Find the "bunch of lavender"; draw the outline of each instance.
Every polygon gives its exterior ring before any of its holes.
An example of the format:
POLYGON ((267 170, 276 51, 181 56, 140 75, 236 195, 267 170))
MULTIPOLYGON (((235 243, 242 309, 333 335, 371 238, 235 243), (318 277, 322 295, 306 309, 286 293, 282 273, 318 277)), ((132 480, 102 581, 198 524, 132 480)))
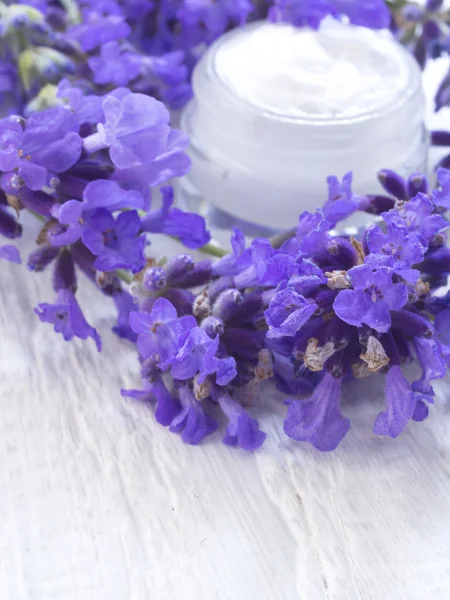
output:
POLYGON ((398 437, 410 420, 423 421, 435 396, 431 382, 444 376, 450 361, 450 297, 435 293, 446 284, 450 261, 445 232, 448 224, 442 215, 450 206, 450 171, 439 170, 440 189, 431 191, 424 175, 414 174, 406 181, 391 171, 380 172, 379 177, 388 195, 357 197, 351 192, 351 174, 347 174, 341 183, 334 177, 328 178, 329 198, 321 211, 301 214, 297 228, 271 243, 266 239, 256 239, 246 248, 242 232, 235 230, 231 239, 233 251, 214 263, 207 259, 196 263, 188 254, 173 258, 165 265, 152 264, 136 277, 131 289, 139 307, 131 313, 130 326, 136 334, 144 390, 122 391, 124 395, 156 402, 156 420, 181 436, 185 442, 196 444, 219 427, 208 412, 208 404, 218 404, 229 421, 223 442, 253 451, 263 443, 265 436, 247 410, 257 403, 260 382, 271 379, 289 399, 284 429, 289 438, 309 442, 320 451, 334 450, 351 427, 339 406, 342 382, 384 373, 386 384, 386 406, 374 422, 374 434, 398 437), (333 231, 337 223, 357 209, 381 216, 380 220, 355 236, 333 231), (420 378, 410 384, 402 368, 415 357, 423 370, 420 378))
MULTIPOLYGON (((229 421, 223 442, 250 450, 258 448, 266 437, 247 410, 257 403, 260 383, 270 379, 290 398, 284 431, 295 440, 308 441, 321 450, 334 450, 350 426, 339 408, 341 382, 381 372, 386 374, 386 409, 376 418, 374 433, 396 437, 410 420, 423 421, 433 400, 432 381, 444 375, 450 354, 446 331, 450 299, 437 295, 450 273, 450 252, 446 247, 444 211, 450 207, 450 173, 442 168, 438 173, 440 188, 431 192, 424 177, 416 174, 405 181, 387 170, 379 175, 388 195, 356 198, 351 192, 351 176, 329 179, 329 198, 321 212, 301 214, 297 228, 274 241, 257 239, 247 247, 240 231, 233 232, 232 252, 214 263, 181 255, 163 263, 147 258, 148 233, 156 232, 176 237, 189 248, 204 248, 210 239, 202 217, 174 209, 170 179, 184 175, 189 168, 186 135, 170 127, 167 106, 178 108, 189 98, 191 69, 206 46, 221 33, 250 19, 268 15, 272 20, 316 27, 326 15, 376 29, 387 26, 392 18, 382 0, 276 0, 272 2, 241 0, 162 0, 30 0, 17 3, 0 2, 0 98, 3 117, 0 121, 0 234, 12 240, 21 235, 20 213, 27 211, 43 222, 36 249, 26 260, 31 271, 53 268, 54 302, 39 304, 35 312, 67 340, 92 338, 100 350, 100 334, 85 319, 76 298, 78 272, 84 273, 103 294, 114 300, 119 315, 113 331, 137 344, 144 388, 122 393, 156 402, 156 420, 195 444, 219 427, 208 411, 208 405, 218 405, 229 421), (335 225, 357 209, 381 215, 381 221, 355 237, 334 232, 335 225), (409 384, 401 368, 415 355, 424 371, 420 379, 409 384), (155 196, 161 197, 161 208, 154 208, 155 196)), ((9 244, 0 246, 0 257, 20 263, 18 248, 9 244)), ((438 11, 441 3, 427 4, 426 18, 438 11)))
MULTIPOLYGON (((164 185, 169 179, 183 175, 191 164, 185 152, 188 141, 184 133, 169 127, 169 112, 162 103, 151 97, 120 88, 103 97, 88 95, 64 81, 59 84, 60 105, 27 117, 11 116, 0 120, 0 234, 11 239, 19 237, 23 230, 17 219, 24 209, 43 221, 42 228, 37 241, 38 247, 27 259, 29 270, 41 271, 54 264, 53 288, 57 296, 53 304, 40 304, 36 312, 42 321, 50 322, 68 340, 75 336, 84 339, 92 336, 100 349, 100 340, 96 331, 87 324, 76 301, 76 267, 94 281, 105 294, 112 297, 118 308, 118 323, 113 329, 118 335, 134 340, 135 336, 128 324, 128 316, 133 304, 131 296, 122 287, 120 279, 126 277, 121 270, 137 274, 147 265, 145 252, 149 233, 163 233, 176 237, 189 248, 198 248, 210 241, 203 218, 172 207, 173 199, 172 187, 164 185), (162 197, 161 207, 152 210, 152 196, 159 191, 162 197)), ((20 263, 19 251, 13 245, 0 246, 0 256, 20 263)))

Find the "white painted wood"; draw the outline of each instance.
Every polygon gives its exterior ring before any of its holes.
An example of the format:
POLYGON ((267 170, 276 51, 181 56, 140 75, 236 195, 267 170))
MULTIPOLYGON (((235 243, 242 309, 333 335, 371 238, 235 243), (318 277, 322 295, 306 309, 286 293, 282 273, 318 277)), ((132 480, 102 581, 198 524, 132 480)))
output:
POLYGON ((450 593, 450 410, 442 401, 450 386, 442 384, 439 403, 425 424, 411 424, 403 436, 395 441, 377 438, 370 433, 371 424, 380 407, 381 387, 365 381, 352 388, 352 399, 343 408, 352 419, 353 429, 338 451, 327 456, 290 441, 282 433, 283 405, 268 393, 256 412, 269 436, 265 446, 253 455, 223 446, 216 434, 200 447, 190 447, 155 423, 149 406, 120 398, 119 389, 139 382, 133 347, 108 333, 112 312, 105 312, 104 299, 95 293, 88 281, 81 286, 80 297, 90 321, 99 326, 105 341, 105 351, 98 355, 92 342, 65 343, 31 312, 36 302, 48 300, 48 275, 28 274, 24 268, 0 262, 0 600, 349 600, 448 600, 450 593))

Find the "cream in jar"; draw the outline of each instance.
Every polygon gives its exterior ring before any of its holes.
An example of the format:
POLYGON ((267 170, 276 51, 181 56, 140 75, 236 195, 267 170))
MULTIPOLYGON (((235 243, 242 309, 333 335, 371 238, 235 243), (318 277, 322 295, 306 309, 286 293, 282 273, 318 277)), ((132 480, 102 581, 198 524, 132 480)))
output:
POLYGON ((229 218, 224 220, 231 224, 238 219, 275 229, 291 227, 303 210, 316 210, 327 198, 326 177, 330 175, 341 176, 351 169, 354 174, 354 190, 358 193, 377 192, 376 172, 383 167, 406 173, 426 168, 427 138, 423 122, 425 110, 420 71, 413 57, 387 31, 377 32, 326 18, 318 31, 281 24, 258 22, 226 34, 208 50, 196 68, 193 79, 194 97, 182 116, 182 126, 191 138, 192 169, 182 188, 183 194, 202 198, 229 218))

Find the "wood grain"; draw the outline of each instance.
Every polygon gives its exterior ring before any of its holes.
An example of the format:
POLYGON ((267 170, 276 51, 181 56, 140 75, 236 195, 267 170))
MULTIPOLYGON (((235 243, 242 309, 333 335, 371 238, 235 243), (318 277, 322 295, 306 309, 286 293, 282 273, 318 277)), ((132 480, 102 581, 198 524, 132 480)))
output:
POLYGON ((344 410, 352 419, 352 431, 336 453, 323 456, 307 446, 291 442, 282 433, 283 404, 268 390, 256 413, 268 435, 267 443, 254 455, 222 446, 218 433, 200 447, 190 447, 155 423, 149 406, 120 398, 119 388, 137 385, 137 366, 132 346, 107 332, 114 316, 87 282, 81 286, 80 298, 89 320, 102 330, 106 350, 98 355, 92 342, 65 343, 32 313, 35 303, 50 300, 47 274, 37 275, 3 261, 0 265, 0 592, 1 600, 309 600, 448 600, 450 593, 450 410, 444 401, 450 386, 444 382, 440 387, 438 402, 427 423, 411 425, 397 441, 373 437, 370 426, 380 407, 383 381, 359 383, 348 392, 344 410))

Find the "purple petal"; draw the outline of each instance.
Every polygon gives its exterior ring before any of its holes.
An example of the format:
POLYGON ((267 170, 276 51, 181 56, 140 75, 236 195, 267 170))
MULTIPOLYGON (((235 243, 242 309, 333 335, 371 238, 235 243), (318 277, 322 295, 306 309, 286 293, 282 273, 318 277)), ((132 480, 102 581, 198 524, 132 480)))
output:
POLYGON ((219 394, 218 399, 221 408, 228 418, 229 422, 223 441, 224 444, 232 446, 237 445, 248 451, 253 451, 258 449, 263 443, 267 435, 259 429, 259 425, 257 421, 249 416, 245 410, 227 394, 219 394))
POLYGON ((14 263, 21 264, 21 260, 20 253, 17 247, 10 245, 0 246, 0 259, 4 259, 14 263))
POLYGON ((154 322, 153 314, 135 311, 130 313, 129 322, 130 326, 135 333, 140 334, 147 334, 153 326, 154 322))
POLYGON ((155 415, 157 422, 164 426, 170 426, 181 412, 181 407, 179 401, 171 395, 162 381, 161 380, 152 385, 152 391, 157 402, 157 406, 155 411, 155 415))
POLYGON ((37 191, 41 189, 47 182, 47 170, 43 167, 39 165, 33 163, 26 160, 22 160, 19 167, 19 173, 25 182, 28 188, 32 190, 37 191))
POLYGON ((182 438, 185 443, 194 444, 198 444, 207 436, 217 430, 218 426, 217 422, 204 411, 201 403, 196 400, 187 386, 184 385, 179 388, 179 395, 182 407, 180 414, 173 419, 170 428, 171 432, 181 433, 182 438))
POLYGON ((164 322, 169 322, 177 318, 177 312, 173 305, 166 299, 161 297, 157 299, 153 305, 152 310, 152 316, 155 321, 164 322))
POLYGON ((394 364, 389 370, 386 376, 385 397, 386 395, 386 411, 380 413, 377 417, 374 424, 374 433, 378 435, 383 435, 395 438, 403 431, 409 421, 412 417, 416 407, 416 399, 407 380, 403 375, 400 366, 394 364))
POLYGON ((270 303, 269 307, 265 312, 266 321, 269 326, 267 337, 272 338, 287 336, 294 336, 298 331, 310 318, 318 308, 316 304, 307 300, 302 296, 289 287, 276 294, 270 303))
POLYGON ((326 373, 322 380, 315 389, 311 397, 307 400, 293 401, 289 408, 284 423, 284 431, 290 437, 298 441, 308 441, 317 449, 321 451, 333 451, 345 436, 350 428, 350 421, 341 414, 339 406, 341 379, 334 378, 330 373, 326 373))
POLYGON ((134 343, 137 341, 137 335, 130 326, 129 322, 130 320, 130 314, 136 306, 133 297, 128 292, 121 290, 113 294, 113 299, 115 303, 117 311, 117 320, 116 325, 113 326, 112 330, 117 336, 128 340, 134 343))
POLYGON ((102 207, 107 208, 112 211, 128 208, 145 209, 145 200, 140 192, 133 190, 128 191, 121 188, 119 184, 113 181, 107 180, 97 180, 89 183, 84 190, 83 198, 85 205, 94 208, 98 208, 102 207))
POLYGON ((430 393, 431 389, 430 382, 437 379, 444 377, 446 373, 446 365, 440 351, 439 345, 432 339, 414 338, 414 345, 416 354, 423 371, 422 376, 418 381, 413 382, 412 386, 412 390, 426 394, 430 393))

